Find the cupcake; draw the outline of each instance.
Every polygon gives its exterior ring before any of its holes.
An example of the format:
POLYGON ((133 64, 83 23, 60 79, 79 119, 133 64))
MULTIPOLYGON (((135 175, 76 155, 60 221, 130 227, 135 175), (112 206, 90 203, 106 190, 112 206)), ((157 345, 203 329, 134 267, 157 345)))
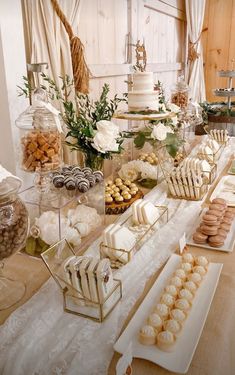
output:
POLYGON ((113 198, 110 196, 106 196, 105 199, 105 204, 108 205, 112 203, 113 202, 113 198))
POLYGON ((188 262, 183 262, 181 265, 181 269, 182 269, 184 270, 186 274, 191 272, 192 270, 192 264, 188 262))
POLYGON ((171 309, 170 315, 171 319, 173 319, 177 321, 182 324, 185 320, 186 319, 186 315, 182 310, 178 309, 173 309, 172 311, 171 309))
POLYGON ((205 267, 201 266, 196 266, 193 268, 193 272, 195 272, 201 275, 201 277, 204 277, 206 275, 207 271, 207 269, 205 267))
POLYGON ((197 285, 199 286, 202 280, 202 276, 198 273, 196 272, 192 272, 194 273, 189 274, 187 279, 189 280, 187 281, 191 281, 193 282, 197 285))
POLYGON ((184 288, 180 290, 179 293, 179 298, 181 299, 185 299, 189 302, 193 302, 192 301, 194 297, 193 295, 188 289, 184 288))
POLYGON ((131 199, 131 194, 130 194, 127 192, 126 192, 122 194, 123 197, 125 202, 129 202, 131 199))
POLYGON ((154 308, 154 312, 158 314, 162 319, 166 319, 168 317, 169 313, 169 309, 167 305, 163 303, 158 303, 154 308))
POLYGON ((176 287, 174 286, 176 285, 167 285, 165 289, 165 292, 173 296, 173 297, 177 297, 178 291, 176 287))
POLYGON ((154 328, 156 334, 162 330, 163 325, 163 321, 161 317, 156 313, 153 313, 149 315, 148 320, 148 324, 154 328))
POLYGON ((174 275, 178 277, 183 281, 187 280, 186 279, 186 272, 182 269, 180 268, 176 270, 174 274, 174 275))
POLYGON ((190 310, 191 306, 189 302, 185 298, 181 298, 177 300, 176 299, 175 306, 176 308, 183 311, 185 313, 186 313, 190 310))
POLYGON ((169 307, 170 308, 174 305, 175 299, 173 296, 167 293, 164 293, 161 297, 161 303, 162 303, 169 307))
POLYGON ((139 340, 141 344, 146 345, 154 345, 156 340, 156 336, 154 328, 150 325, 146 325, 142 327, 139 333, 139 340))
POLYGON ((157 345, 159 348, 160 349, 166 351, 170 351, 172 346, 175 342, 175 337, 173 333, 169 331, 161 331, 157 336, 157 345))
POLYGON ((180 323, 176 320, 174 319, 170 319, 165 321, 163 327, 164 325, 164 330, 167 331, 171 332, 172 334, 176 336, 179 335, 180 332, 182 327, 180 323))
POLYGON ((195 263, 196 265, 205 267, 207 268, 209 264, 209 262, 206 257, 202 256, 198 256, 197 258, 196 256, 195 263))
POLYGON ((170 284, 174 285, 177 289, 181 288, 183 283, 182 284, 182 280, 177 276, 175 276, 171 278, 170 283, 170 284))
POLYGON ((185 263, 189 263, 193 265, 194 263, 194 258, 192 254, 190 253, 186 253, 182 255, 182 262, 185 263))
POLYGON ((186 282, 185 282, 183 286, 184 286, 184 288, 189 290, 192 294, 196 294, 195 293, 197 289, 197 284, 196 284, 192 281, 188 281, 186 282))

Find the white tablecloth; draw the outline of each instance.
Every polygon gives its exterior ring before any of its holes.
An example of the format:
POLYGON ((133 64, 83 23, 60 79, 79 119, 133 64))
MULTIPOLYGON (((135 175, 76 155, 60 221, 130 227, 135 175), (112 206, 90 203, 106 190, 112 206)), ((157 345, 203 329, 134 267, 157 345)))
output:
MULTIPOLYGON (((113 354, 113 345, 129 312, 143 291, 146 281, 167 259, 176 248, 179 239, 188 229, 195 220, 195 216, 199 214, 202 202, 192 202, 181 200, 171 200, 166 197, 166 187, 164 182, 148 193, 148 198, 155 203, 168 205, 170 220, 164 227, 148 240, 130 263, 117 272, 116 277, 121 279, 123 284, 123 298, 105 322, 101 324, 63 312, 61 293, 53 279, 49 280, 29 301, 14 312, 0 329, 0 375, 7 375, 92 375, 103 375, 107 373, 108 366, 113 354)), ((222 171, 234 149, 234 140, 225 150, 219 162, 218 172, 222 171)), ((98 240, 91 247, 90 252, 98 255, 98 240)))

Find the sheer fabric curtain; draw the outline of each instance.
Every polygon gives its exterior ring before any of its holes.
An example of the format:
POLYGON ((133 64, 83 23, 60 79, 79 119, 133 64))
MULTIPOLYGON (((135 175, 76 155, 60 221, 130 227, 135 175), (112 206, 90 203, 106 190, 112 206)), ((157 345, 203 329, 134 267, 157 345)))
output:
POLYGON ((191 91, 191 96, 192 100, 197 102, 201 102, 206 100, 205 91, 205 84, 203 66, 203 55, 202 44, 200 39, 203 26, 204 17, 206 0, 186 0, 186 5, 187 25, 189 42, 193 43, 196 52, 199 56, 193 61, 189 61, 188 66, 188 81, 191 91))
MULTIPOLYGON (((58 77, 66 74, 72 77, 73 75, 70 51, 69 39, 65 29, 56 13, 55 13, 51 4, 50 0, 22 0, 23 4, 23 8, 25 28, 26 48, 27 62, 33 63, 42 62, 48 62, 49 68, 45 73, 52 77, 57 84, 62 84, 58 77)), ((60 6, 66 16, 74 31, 76 33, 79 28, 79 22, 82 4, 83 0, 57 0, 60 6)), ((70 164, 79 162, 77 152, 70 152, 70 149, 66 145, 63 148, 65 162, 70 164)))

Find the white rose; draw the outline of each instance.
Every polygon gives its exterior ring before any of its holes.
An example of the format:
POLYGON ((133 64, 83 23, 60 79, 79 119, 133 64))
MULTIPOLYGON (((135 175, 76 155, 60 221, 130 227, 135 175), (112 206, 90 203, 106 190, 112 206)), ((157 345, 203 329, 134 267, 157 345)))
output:
POLYGON ((167 129, 164 125, 164 124, 160 122, 156 125, 154 125, 151 135, 151 138, 158 139, 156 140, 162 141, 166 139, 167 133, 167 129))
POLYGON ((116 140, 116 136, 111 135, 110 137, 109 133, 105 133, 107 134, 98 131, 94 136, 92 145, 98 152, 105 153, 109 151, 113 152, 117 152, 119 148, 119 145, 116 140))
POLYGON ((102 134, 105 135, 107 135, 114 138, 117 138, 119 133, 119 126, 114 123, 110 121, 104 120, 102 120, 96 123, 97 131, 102 134))
POLYGON ((167 107, 171 112, 177 113, 180 112, 180 107, 176 105, 173 103, 169 103, 168 102, 167 107))
MULTIPOLYGON (((48 211, 43 213, 40 217, 35 220, 35 224, 39 227, 40 232, 40 236, 43 241, 49 245, 51 245, 59 241, 59 219, 58 214, 52 211, 48 211)), ((66 234, 69 227, 69 220, 65 217, 62 214, 60 218, 61 228, 61 238, 66 237, 66 234)))

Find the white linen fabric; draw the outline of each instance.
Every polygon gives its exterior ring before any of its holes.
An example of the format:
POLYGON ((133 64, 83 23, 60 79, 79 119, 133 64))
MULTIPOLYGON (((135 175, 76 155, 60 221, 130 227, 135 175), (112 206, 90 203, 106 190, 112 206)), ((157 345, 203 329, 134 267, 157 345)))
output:
MULTIPOLYGON (((48 62, 48 70, 46 74, 53 78, 57 85, 61 86, 61 81, 58 77, 66 75, 73 77, 70 49, 70 45, 69 38, 65 29, 59 18, 53 9, 51 1, 47 0, 23 0, 23 8, 25 28, 27 61, 31 63, 48 62)), ((83 0, 57 0, 66 17, 74 30, 75 35, 77 35, 80 16, 83 0)), ((68 146, 64 145, 63 152, 64 161, 69 164, 77 164, 78 160, 78 152, 71 152, 68 146)))
MULTIPOLYGON (((113 346, 130 311, 143 291, 146 282, 150 276, 156 272, 160 267, 176 249, 179 239, 183 233, 188 231, 201 209, 201 201, 196 202, 168 199, 166 195, 166 184, 163 182, 150 192, 146 197, 154 203, 168 205, 170 219, 167 224, 154 234, 142 247, 129 264, 116 272, 115 277, 122 280, 123 288, 123 297, 116 307, 104 323, 96 323, 90 320, 63 312, 61 292, 52 278, 25 304, 12 313, 4 325, 0 327, 0 371, 1 375, 101 375, 106 374, 113 352, 113 346)), ((223 153, 218 165, 218 172, 221 172, 233 152, 235 143, 234 141, 223 153)), ((100 238, 93 243, 88 252, 98 257, 100 238)), ((125 212, 120 219, 124 221, 129 212, 125 212)))
POLYGON ((190 89, 190 96, 192 100, 198 102, 202 102, 206 100, 205 91, 205 86, 203 66, 203 52, 201 40, 200 38, 203 27, 203 24, 205 8, 206 0, 185 0, 186 5, 187 27, 189 41, 195 44, 195 49, 199 56, 195 61, 188 63, 187 72, 187 79, 190 89))

